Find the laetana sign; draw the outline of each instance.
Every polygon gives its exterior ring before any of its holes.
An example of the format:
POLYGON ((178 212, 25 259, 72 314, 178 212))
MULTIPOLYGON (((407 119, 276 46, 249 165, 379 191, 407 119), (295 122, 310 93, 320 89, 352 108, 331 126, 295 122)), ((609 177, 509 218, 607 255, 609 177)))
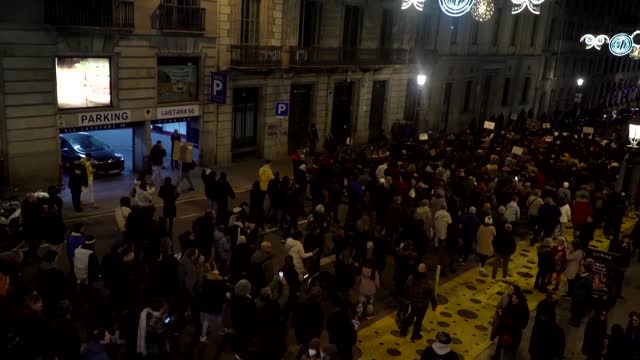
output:
POLYGON ((169 107, 161 107, 157 109, 157 120, 166 119, 171 119, 176 118, 187 117, 200 116, 199 105, 195 104, 193 105, 189 105, 169 107))

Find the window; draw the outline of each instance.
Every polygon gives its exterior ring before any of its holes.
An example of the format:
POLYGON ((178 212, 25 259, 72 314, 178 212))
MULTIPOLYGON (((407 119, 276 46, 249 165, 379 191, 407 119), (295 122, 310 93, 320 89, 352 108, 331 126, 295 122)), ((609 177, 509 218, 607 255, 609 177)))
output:
POLYGON ((346 5, 344 11, 343 38, 343 48, 348 49, 352 49, 357 48, 360 42, 360 36, 362 27, 363 17, 363 10, 360 6, 346 5))
POLYGON ((258 31, 259 7, 260 5, 259 0, 242 0, 241 17, 241 44, 258 44, 259 40, 258 31))
POLYGON ((515 46, 516 45, 516 41, 518 37, 520 24, 520 16, 515 14, 514 19, 513 28, 511 34, 510 44, 511 46, 515 46))
POLYGON ((471 37, 472 41, 472 45, 476 45, 478 44, 479 32, 479 22, 475 21, 473 21, 472 24, 472 33, 471 37))
POLYGON ((454 17, 453 19, 452 17, 450 36, 450 45, 454 45, 457 44, 458 31, 459 27, 459 19, 458 17, 454 17))
POLYGON ((60 109, 88 108, 97 107, 106 107, 111 106, 111 91, 110 58, 64 57, 57 57, 56 63, 57 104, 60 109))
POLYGON ((382 22, 379 43, 379 48, 384 49, 388 49, 393 47, 392 44, 393 20, 393 14, 392 10, 384 9, 382 12, 382 22))
POLYGON ((552 40, 554 39, 555 29, 557 24, 557 20, 554 18, 553 20, 552 18, 551 24, 549 28, 549 32, 547 40, 546 47, 547 48, 551 47, 552 40))
POLYGON ((298 46, 305 48, 320 44, 320 42, 322 11, 322 5, 320 2, 312 0, 304 0, 301 2, 299 30, 298 42, 298 46))
POLYGON ((524 104, 528 102, 529 92, 531 78, 530 77, 526 77, 524 83, 523 91, 522 92, 521 103, 524 104))
POLYGON ((417 119, 416 119, 418 103, 419 89, 417 83, 415 79, 408 79, 405 98, 404 119, 411 123, 416 123, 417 119))
POLYGON ((495 25, 492 40, 492 45, 497 47, 500 30, 500 25, 502 14, 502 10, 503 9, 499 8, 496 10, 495 25))
POLYGON ((472 80, 468 80, 467 82, 466 80, 465 90, 464 101, 463 112, 468 112, 470 109, 471 98, 473 82, 472 80))
POLYGON ((537 16, 535 16, 533 20, 533 23, 530 38, 530 47, 534 47, 535 45, 538 28, 539 22, 539 17, 537 16))
POLYGON ((418 14, 418 19, 416 22, 416 27, 415 48, 421 49, 428 48, 430 40, 431 17, 430 13, 426 12, 422 12, 418 14))
POLYGON ((188 57, 159 57, 157 60, 157 83, 158 81, 157 91, 158 103, 163 103, 193 101, 198 101, 198 87, 199 59, 188 57))
POLYGON ((508 106, 509 104, 510 84, 510 78, 506 78, 504 84, 502 98, 502 106, 508 106))

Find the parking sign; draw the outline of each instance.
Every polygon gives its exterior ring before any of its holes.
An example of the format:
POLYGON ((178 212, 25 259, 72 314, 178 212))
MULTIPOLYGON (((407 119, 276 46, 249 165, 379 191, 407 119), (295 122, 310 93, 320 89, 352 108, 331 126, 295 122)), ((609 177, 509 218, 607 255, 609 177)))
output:
POLYGON ((210 101, 213 103, 222 104, 226 104, 226 88, 227 78, 226 74, 222 73, 212 72, 211 77, 210 101))
POLYGON ((286 118, 288 117, 289 109, 289 103, 287 102, 277 102, 276 105, 275 113, 276 117, 281 118, 286 118))

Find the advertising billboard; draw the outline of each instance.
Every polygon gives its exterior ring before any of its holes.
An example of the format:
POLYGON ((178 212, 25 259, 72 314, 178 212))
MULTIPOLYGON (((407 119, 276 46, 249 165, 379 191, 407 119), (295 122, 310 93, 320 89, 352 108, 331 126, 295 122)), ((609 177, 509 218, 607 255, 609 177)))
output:
POLYGON ((198 101, 198 58, 158 58, 157 76, 158 86, 158 103, 164 103, 177 102, 198 101))
POLYGON ((58 108, 63 109, 89 108, 96 107, 106 107, 111 106, 111 89, 110 58, 78 57, 56 57, 56 72, 57 98, 58 108))

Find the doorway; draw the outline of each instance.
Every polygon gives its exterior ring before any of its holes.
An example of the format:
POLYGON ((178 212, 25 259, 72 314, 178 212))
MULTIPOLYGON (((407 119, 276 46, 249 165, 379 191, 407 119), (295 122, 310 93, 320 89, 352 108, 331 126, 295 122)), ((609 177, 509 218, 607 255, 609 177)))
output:
POLYGON ((312 85, 291 85, 290 98, 290 109, 288 127, 288 152, 291 153, 308 145, 309 119, 311 114, 310 107, 311 103, 312 85))
POLYGON ((375 80, 373 84, 370 109, 369 130, 369 142, 375 141, 383 129, 384 114, 387 82, 386 80, 375 80))
POLYGON ((340 81, 335 83, 334 87, 333 104, 332 115, 331 132, 333 137, 338 144, 344 144, 351 135, 352 103, 354 87, 354 83, 350 81, 340 81))
POLYGON ((233 90, 233 127, 232 150, 234 156, 245 154, 256 154, 257 150, 257 132, 258 104, 259 88, 238 88, 233 90))

